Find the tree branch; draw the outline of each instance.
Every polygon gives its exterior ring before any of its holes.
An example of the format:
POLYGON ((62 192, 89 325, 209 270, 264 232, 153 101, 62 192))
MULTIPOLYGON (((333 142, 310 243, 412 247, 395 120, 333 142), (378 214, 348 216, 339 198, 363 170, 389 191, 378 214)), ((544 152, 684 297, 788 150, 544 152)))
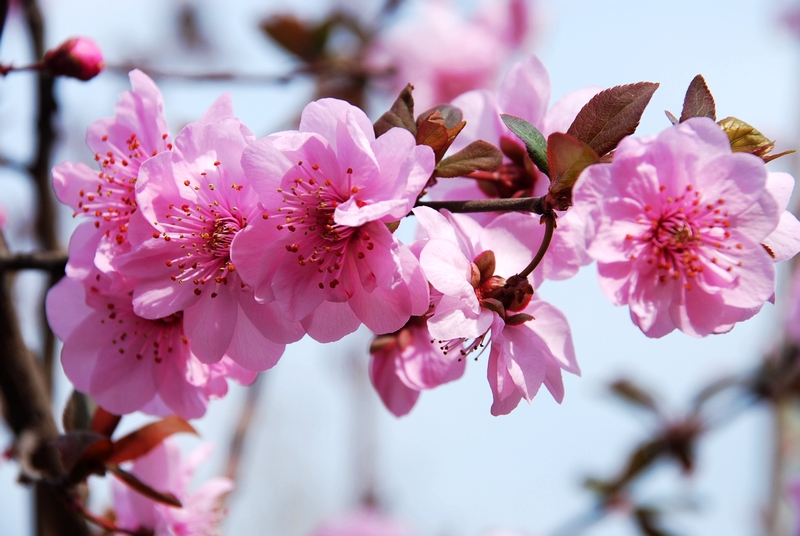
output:
POLYGON ((519 211, 530 212, 538 214, 545 214, 544 199, 539 197, 530 197, 528 198, 492 199, 480 200, 454 201, 418 201, 415 206, 426 206, 437 210, 446 209, 454 213, 497 212, 519 211))

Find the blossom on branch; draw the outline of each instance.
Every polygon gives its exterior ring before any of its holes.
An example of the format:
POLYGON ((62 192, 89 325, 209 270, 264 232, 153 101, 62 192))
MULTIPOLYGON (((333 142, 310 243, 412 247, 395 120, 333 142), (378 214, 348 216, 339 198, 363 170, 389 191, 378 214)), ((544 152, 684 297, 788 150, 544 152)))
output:
POLYGON ((585 219, 588 254, 597 261, 601 286, 606 295, 617 305, 629 305, 632 319, 648 337, 661 337, 677 328, 695 337, 730 331, 736 322, 752 317, 773 296, 775 281, 774 260, 792 257, 800 248, 797 238, 787 238, 797 226, 796 219, 784 211, 794 181, 790 176, 769 174, 761 157, 731 151, 728 136, 709 118, 693 118, 667 129, 657 136, 641 139, 628 137, 619 144, 612 163, 591 166, 582 174, 573 191, 574 210, 585 219))
POLYGON ((397 127, 376 139, 370 121, 360 109, 334 99, 322 99, 305 106, 298 131, 283 132, 252 142, 244 152, 242 163, 251 185, 259 193, 264 211, 233 239, 232 259, 244 282, 252 286, 259 302, 275 302, 291 321, 299 321, 312 337, 322 342, 333 341, 353 331, 362 323, 378 334, 400 330, 412 314, 421 314, 427 308, 427 290, 416 259, 392 234, 386 224, 395 223, 407 214, 433 171, 434 159, 431 148, 416 145, 412 134, 397 127))

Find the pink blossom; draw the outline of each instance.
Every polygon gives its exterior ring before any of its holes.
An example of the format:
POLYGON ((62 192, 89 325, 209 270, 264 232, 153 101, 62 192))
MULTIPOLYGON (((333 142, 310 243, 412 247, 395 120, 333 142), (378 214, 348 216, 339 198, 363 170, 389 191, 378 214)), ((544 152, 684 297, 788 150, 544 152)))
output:
POLYGON ((330 521, 324 523, 313 532, 311 536, 411 536, 415 535, 406 525, 383 514, 372 508, 367 508, 362 510, 343 515, 330 521))
POLYGON ((222 497, 233 489, 233 482, 226 478, 211 478, 193 492, 188 492, 188 487, 199 464, 206 460, 210 454, 210 444, 204 445, 194 451, 186 460, 182 460, 180 449, 173 440, 168 440, 133 462, 130 471, 143 482, 157 491, 172 493, 182 502, 182 509, 156 502, 136 492, 117 480, 113 481, 114 513, 117 527, 131 531, 143 530, 152 532, 154 536, 207 536, 218 533, 218 526, 224 513, 221 502, 222 497))
MULTIPOLYGON (((677 328, 696 337, 729 331, 736 322, 752 317, 774 293, 775 270, 773 260, 763 244, 773 236, 776 251, 785 259, 798 251, 797 241, 785 238, 785 232, 797 223, 783 217, 787 193, 780 202, 770 192, 770 178, 761 159, 750 154, 732 153, 727 136, 712 120, 696 118, 671 127, 657 136, 643 139, 625 138, 616 150, 613 163, 592 166, 583 173, 574 189, 574 209, 585 219, 588 254, 597 260, 602 290, 616 305, 629 305, 632 319, 649 337, 660 337, 677 328)), ((779 182, 787 177, 771 177, 779 182)))
POLYGON ((473 219, 444 211, 440 214, 426 207, 418 207, 414 212, 430 239, 420 253, 420 265, 431 286, 443 295, 427 322, 432 337, 444 341, 461 339, 466 343, 459 353, 465 356, 491 342, 491 349, 488 367, 489 384, 494 394, 493 415, 507 414, 516 407, 521 399, 531 401, 543 383, 556 400, 561 403, 564 393, 560 370, 579 374, 569 327, 564 314, 548 303, 533 297, 533 289, 528 282, 512 275, 521 272, 534 253, 523 248, 497 248, 498 255, 484 245, 498 246, 491 228, 480 229, 473 219), (508 278, 500 277, 496 273, 509 274, 508 278))
POLYGON ((42 64, 54 75, 71 77, 84 81, 90 80, 100 73, 104 67, 102 52, 94 41, 84 36, 67 40, 58 47, 47 51, 44 56, 42 64))
POLYGON ((129 294, 112 293, 92 285, 87 292, 79 281, 66 277, 48 292, 47 305, 48 321, 56 334, 64 342, 61 357, 65 373, 77 390, 88 393, 105 409, 115 414, 125 414, 140 410, 158 415, 174 413, 185 418, 197 418, 203 416, 210 399, 223 397, 227 392, 227 378, 231 377, 247 385, 255 379, 255 373, 242 369, 227 357, 212 365, 203 364, 191 352, 184 332, 182 312, 157 320, 148 320, 134 314, 129 294))
MULTIPOLYGON (((533 55, 524 61, 515 63, 507 73, 496 92, 485 90, 470 91, 454 99, 453 104, 462 110, 467 124, 452 146, 451 151, 457 151, 476 140, 485 140, 501 148, 504 154, 504 162, 498 171, 491 173, 477 172, 469 178, 440 179, 438 184, 429 190, 432 199, 461 199, 506 198, 546 195, 549 184, 549 178, 537 170, 528 156, 523 144, 502 122, 500 114, 508 114, 523 118, 535 126, 546 136, 554 132, 565 132, 581 108, 600 89, 592 87, 568 93, 548 109, 551 91, 549 75, 539 59, 533 55)), ((590 261, 584 252, 582 238, 578 233, 581 228, 570 211, 559 215, 557 228, 547 254, 533 276, 537 286, 545 279, 565 279, 574 276, 580 267, 590 261)), ((496 225, 508 227, 508 235, 534 251, 542 241, 544 230, 537 215, 520 213, 484 213, 471 216, 485 225, 499 217, 504 219, 496 225)))
POLYGON ((5 210, 3 206, 1 204, 0 206, 0 230, 4 228, 7 222, 7 215, 5 210))
POLYGON ((396 94, 408 83, 414 84, 415 109, 422 111, 434 105, 448 102, 461 93, 474 89, 493 86, 506 61, 524 45, 530 35, 532 18, 529 3, 523 0, 492 0, 484 3, 474 18, 467 18, 451 0, 416 2, 413 15, 380 33, 377 41, 368 55, 368 61, 376 71, 394 69, 391 79, 391 91, 396 94))
POLYGON ((370 378, 383 403, 397 417, 408 414, 417 401, 420 391, 434 388, 444 383, 460 378, 464 372, 467 361, 461 353, 463 343, 461 339, 444 343, 435 341, 428 330, 426 317, 415 316, 410 319, 407 325, 397 332, 389 335, 380 336, 373 342, 369 367, 370 378))
POLYGON ((113 257, 130 249, 127 237, 129 222, 137 207, 134 195, 134 188, 141 163, 158 153, 172 149, 164 117, 162 96, 152 80, 139 70, 133 70, 129 75, 133 90, 121 94, 115 110, 115 117, 97 120, 88 128, 86 141, 100 169, 99 173, 83 163, 64 162, 53 168, 53 185, 56 195, 61 202, 73 208, 75 217, 80 216, 90 219, 97 230, 95 264, 106 273, 114 275, 110 262, 113 257))
POLYGON ((413 314, 423 313, 427 304, 414 298, 427 292, 415 258, 396 240, 385 224, 401 220, 410 210, 433 170, 434 160, 430 147, 416 145, 412 134, 396 127, 375 140, 372 124, 361 110, 337 99, 323 99, 307 105, 301 117, 300 130, 280 133, 253 142, 245 151, 242 162, 247 176, 263 203, 264 212, 233 239, 232 258, 243 280, 254 288, 257 300, 276 303, 292 321, 300 321, 311 336, 322 342, 333 341, 356 329, 361 322, 378 334, 399 330, 413 314))
POLYGON ((173 150, 157 155, 142 165, 136 185, 136 201, 142 216, 130 222, 131 251, 118 259, 117 266, 122 273, 137 278, 133 295, 134 312, 144 318, 159 319, 183 311, 184 328, 194 354, 205 363, 214 363, 226 354, 248 370, 265 370, 277 363, 287 343, 297 341, 305 334, 299 323, 287 321, 274 304, 257 304, 252 289, 243 284, 231 259, 231 243, 237 234, 262 213, 257 196, 245 177, 240 162, 243 150, 254 138, 242 123, 234 118, 215 122, 189 124, 177 136, 173 150))

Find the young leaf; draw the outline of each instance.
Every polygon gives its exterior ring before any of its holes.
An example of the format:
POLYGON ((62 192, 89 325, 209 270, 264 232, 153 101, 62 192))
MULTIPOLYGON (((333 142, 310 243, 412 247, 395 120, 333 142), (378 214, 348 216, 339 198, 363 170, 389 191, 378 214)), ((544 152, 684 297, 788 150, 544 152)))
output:
POLYGON ((263 21, 260 26, 261 30, 287 51, 304 61, 309 62, 319 59, 322 55, 325 48, 330 29, 330 23, 326 22, 316 27, 308 26, 292 15, 275 15, 263 21))
POLYGON ((483 140, 476 140, 468 145, 460 151, 442 160, 436 168, 433 175, 446 178, 464 176, 475 171, 482 171, 491 172, 497 170, 503 162, 503 156, 499 149, 493 145, 483 140))
POLYGON ((87 430, 90 426, 90 414, 89 405, 87 401, 88 396, 73 390, 72 394, 69 399, 64 409, 62 416, 62 423, 64 430, 68 432, 78 430, 87 430))
POLYGON ((417 120, 416 143, 419 145, 428 145, 433 149, 436 163, 440 161, 449 147, 466 124, 465 120, 458 122, 452 126, 452 112, 445 110, 450 117, 450 121, 439 109, 434 109, 433 112, 427 115, 423 115, 417 120))
POLYGON ((766 137, 759 131, 750 125, 741 120, 734 117, 728 117, 717 122, 727 134, 733 152, 745 152, 761 157, 766 163, 794 151, 788 151, 773 155, 768 155, 774 148, 775 142, 766 137))
POLYGON ((412 94, 413 86, 408 83, 394 102, 389 111, 385 112, 373 125, 376 138, 380 136, 392 128, 397 127, 404 128, 414 134, 416 134, 416 124, 414 120, 414 103, 412 94))
POLYGON ((714 99, 702 75, 698 74, 691 82, 687 90, 684 101, 680 121, 683 122, 692 117, 708 117, 716 121, 715 103, 714 99))
POLYGON ((507 127, 518 137, 522 140, 532 161, 541 172, 550 177, 550 170, 548 165, 547 152, 547 143, 543 135, 535 126, 523 119, 518 117, 506 114, 501 114, 501 118, 507 127))
POLYGON ((639 123, 641 117, 654 92, 659 87, 659 83, 641 82, 611 88, 598 93, 582 108, 569 128, 567 134, 588 145, 600 156, 612 151, 624 137, 633 134, 639 123))
POLYGON ((91 430, 110 438, 121 419, 121 416, 115 415, 108 412, 101 407, 97 406, 97 407, 91 421, 91 430))
POLYGON ((671 111, 665 110, 665 114, 673 126, 680 122, 678 118, 674 116, 675 115, 670 112, 671 111))
POLYGON ((572 189, 580 174, 587 167, 598 162, 600 157, 587 145, 566 134, 560 133, 552 133, 547 140, 547 149, 548 164, 551 174, 551 183, 549 189, 549 195, 555 200, 558 210, 566 210, 571 204, 572 189))
POLYGON ((134 475, 114 465, 109 465, 107 468, 124 483, 137 492, 153 500, 173 507, 182 508, 182 504, 172 493, 166 492, 159 492, 154 489, 140 480, 134 475))
POLYGON ((109 463, 116 464, 135 459, 146 454, 168 437, 176 433, 183 432, 197 434, 194 428, 186 421, 178 416, 172 415, 161 420, 147 425, 129 434, 114 442, 112 452, 108 459, 109 463))
POLYGON ((609 387, 613 394, 625 401, 632 404, 651 411, 656 414, 660 413, 656 400, 642 388, 629 380, 624 379, 620 379, 613 382, 609 387))
POLYGON ((421 113, 417 119, 417 127, 430 116, 436 112, 440 113, 446 127, 448 128, 454 128, 463 121, 463 112, 458 107, 448 104, 441 104, 433 107, 421 113))

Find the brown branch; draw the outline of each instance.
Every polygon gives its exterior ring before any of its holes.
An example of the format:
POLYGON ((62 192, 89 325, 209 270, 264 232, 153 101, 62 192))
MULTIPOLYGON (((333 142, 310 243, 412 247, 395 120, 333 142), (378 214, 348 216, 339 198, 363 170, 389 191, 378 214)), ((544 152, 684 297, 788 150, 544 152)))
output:
POLYGON ((311 70, 306 66, 281 74, 255 74, 224 72, 194 73, 180 73, 132 63, 124 63, 115 65, 106 65, 104 70, 120 75, 127 76, 131 70, 140 69, 153 79, 168 79, 186 81, 227 81, 256 84, 286 84, 300 76, 311 74, 311 70))
POLYGON ((59 251, 40 251, 28 253, 20 253, 8 255, 0 255, 0 272, 7 271, 13 271, 30 269, 41 270, 56 273, 63 274, 68 260, 67 252, 59 251))
MULTIPOLYGON (((88 528, 67 506, 66 490, 58 484, 65 475, 57 451, 47 443, 59 434, 51 414, 50 400, 41 369, 33 356, 24 343, 14 309, 8 277, 0 273, 0 398, 5 419, 16 438, 17 452, 24 473, 31 477, 42 477, 35 483, 37 532, 39 536, 72 535, 88 535, 88 528)), ((4 238, 0 235, 0 254, 8 254, 4 238)))
POLYGON ((260 373, 256 378, 252 385, 247 388, 247 395, 238 422, 229 446, 225 476, 235 482, 236 482, 238 475, 247 435, 251 428, 251 424, 263 389, 264 373, 260 373))
POLYGON ((445 209, 455 213, 496 212, 522 211, 543 214, 545 214, 544 199, 537 197, 535 198, 530 197, 526 198, 513 198, 459 201, 418 201, 415 206, 426 206, 438 210, 445 209))

